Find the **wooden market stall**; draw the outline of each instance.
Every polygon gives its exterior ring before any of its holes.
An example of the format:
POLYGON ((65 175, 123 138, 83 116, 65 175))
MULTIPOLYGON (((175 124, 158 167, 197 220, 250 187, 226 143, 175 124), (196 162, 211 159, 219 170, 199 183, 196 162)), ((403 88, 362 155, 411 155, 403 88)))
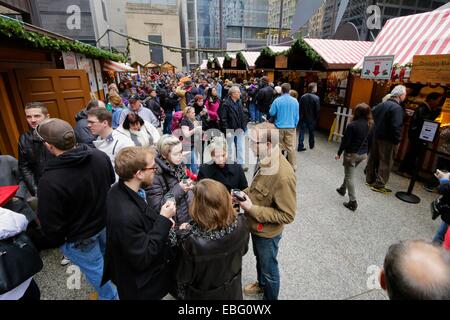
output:
MULTIPOLYGON (((386 24, 367 53, 366 57, 372 57, 392 55, 394 59, 391 80, 369 80, 361 79, 361 71, 364 61, 363 57, 355 67, 357 71, 352 80, 350 102, 352 106, 360 102, 365 102, 373 106, 381 102, 382 97, 389 93, 395 85, 402 84, 407 87, 408 94, 407 99, 404 103, 405 114, 402 140, 395 159, 399 161, 403 159, 408 148, 408 130, 412 114, 417 106, 424 101, 429 93, 437 92, 447 97, 444 109, 438 120, 441 124, 441 129, 450 125, 450 8, 421 14, 407 16, 388 20, 386 24)), ((427 152, 421 167, 422 171, 429 172, 433 170, 435 159, 433 152, 427 152)), ((439 142, 438 138, 432 147, 436 149, 439 142)))
POLYGON ((76 113, 83 109, 90 100, 91 92, 95 94, 102 91, 103 84, 98 83, 102 80, 100 63, 97 59, 118 59, 119 57, 108 52, 73 40, 7 17, 0 16, 0 154, 6 154, 17 156, 17 146, 19 135, 29 129, 24 114, 24 106, 30 102, 43 102, 49 110, 50 116, 63 119, 74 125, 76 113))
POLYGON ((175 74, 176 72, 176 67, 170 63, 166 61, 160 65, 160 72, 163 73, 175 74))

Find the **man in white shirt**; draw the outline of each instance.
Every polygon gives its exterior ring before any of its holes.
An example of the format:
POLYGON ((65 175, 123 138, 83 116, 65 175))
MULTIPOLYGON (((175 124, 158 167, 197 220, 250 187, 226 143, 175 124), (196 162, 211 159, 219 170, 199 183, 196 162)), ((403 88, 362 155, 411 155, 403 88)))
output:
POLYGON ((98 135, 98 139, 93 141, 95 148, 107 154, 110 159, 113 166, 115 165, 115 157, 121 149, 135 145, 129 137, 124 134, 112 129, 112 116, 111 112, 105 109, 95 109, 89 111, 87 120, 89 128, 94 135, 98 135))

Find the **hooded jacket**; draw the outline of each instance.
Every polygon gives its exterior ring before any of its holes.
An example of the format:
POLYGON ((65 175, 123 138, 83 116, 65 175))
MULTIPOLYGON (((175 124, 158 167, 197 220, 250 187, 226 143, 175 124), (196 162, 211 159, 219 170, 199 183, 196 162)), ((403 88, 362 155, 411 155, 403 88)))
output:
POLYGON ((49 161, 47 168, 42 177, 38 192, 38 216, 40 220, 43 232, 48 239, 55 243, 55 246, 87 239, 97 234, 105 228, 106 210, 106 197, 111 185, 115 180, 113 168, 109 159, 105 153, 82 144, 49 161))
MULTIPOLYGON (((160 138, 160 135, 158 131, 153 125, 146 121, 144 121, 144 125, 142 126, 141 127, 141 131, 143 130, 148 133, 151 137, 154 145, 156 145, 160 138)), ((130 130, 123 129, 123 125, 121 125, 115 130, 119 133, 123 133, 121 134, 125 135, 132 140, 133 140, 130 130)))
POLYGON ((97 137, 93 135, 88 127, 87 118, 87 113, 86 109, 83 109, 83 110, 77 113, 75 118, 76 122, 76 125, 74 130, 75 132, 77 143, 83 143, 93 147, 93 142, 96 138, 97 137))

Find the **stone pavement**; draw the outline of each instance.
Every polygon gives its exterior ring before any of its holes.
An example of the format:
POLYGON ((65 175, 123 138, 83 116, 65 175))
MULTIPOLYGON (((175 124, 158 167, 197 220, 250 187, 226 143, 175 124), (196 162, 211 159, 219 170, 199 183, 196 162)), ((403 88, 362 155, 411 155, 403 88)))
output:
MULTIPOLYGON (((363 171, 365 162, 358 167, 356 177, 357 196, 359 207, 355 213, 342 206, 342 202, 348 200, 337 194, 335 190, 341 183, 344 176, 342 162, 333 160, 338 148, 338 143, 327 143, 325 135, 318 134, 316 148, 298 154, 297 190, 298 209, 295 222, 287 226, 280 243, 279 262, 281 277, 280 299, 298 299, 302 300, 319 299, 353 299, 376 300, 388 299, 384 292, 371 286, 375 281, 377 266, 382 266, 384 257, 390 245, 401 240, 414 239, 431 239, 441 220, 431 221, 430 203, 437 195, 426 192, 419 182, 413 192, 423 200, 417 205, 412 205, 401 202, 393 195, 397 191, 406 191, 409 180, 392 173, 388 186, 395 191, 390 195, 377 194, 365 186, 363 171)), ((88 299, 93 290, 83 279, 80 290, 68 290, 66 284, 68 277, 67 268, 59 265, 61 255, 58 250, 43 252, 44 269, 36 278, 42 293, 42 299, 88 299)), ((248 254, 244 257, 243 270, 243 285, 256 280, 255 260, 250 243, 248 254)))

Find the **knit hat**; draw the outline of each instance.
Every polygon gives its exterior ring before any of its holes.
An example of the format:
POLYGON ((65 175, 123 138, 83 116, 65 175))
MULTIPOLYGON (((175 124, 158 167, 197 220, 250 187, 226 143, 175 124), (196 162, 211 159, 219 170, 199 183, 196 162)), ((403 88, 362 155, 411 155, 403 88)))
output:
POLYGON ((63 151, 69 150, 73 148, 76 144, 76 140, 74 131, 70 124, 63 120, 55 118, 51 118, 43 121, 35 130, 35 135, 41 140, 50 144, 63 151))

